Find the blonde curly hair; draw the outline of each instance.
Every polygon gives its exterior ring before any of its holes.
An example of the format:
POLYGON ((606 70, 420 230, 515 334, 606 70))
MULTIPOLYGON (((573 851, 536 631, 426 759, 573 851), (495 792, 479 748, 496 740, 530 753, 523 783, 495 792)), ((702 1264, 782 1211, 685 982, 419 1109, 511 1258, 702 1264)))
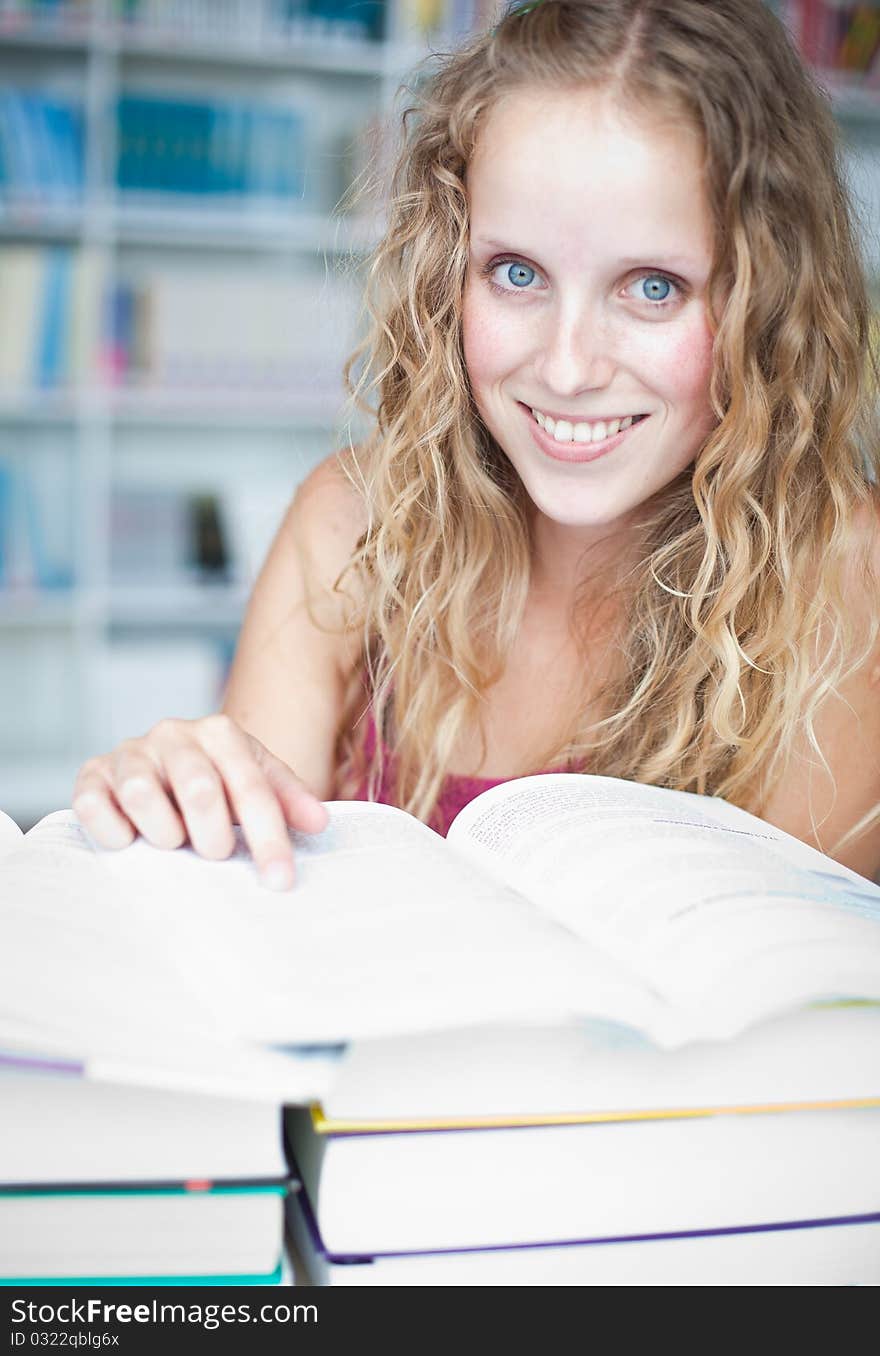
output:
MULTIPOLYGON (((569 767, 726 798, 759 814, 803 731, 822 759, 812 723, 821 701, 867 658, 876 641, 880 617, 853 622, 845 594, 854 566, 872 581, 868 549, 858 545, 857 517, 876 496, 878 365, 869 343, 870 304, 830 101, 806 70, 779 20, 758 0, 544 0, 418 67, 402 120, 402 143, 390 175, 386 228, 370 259, 363 306, 368 329, 344 368, 351 412, 368 413, 372 427, 353 460, 369 523, 337 588, 357 580, 360 670, 353 674, 339 743, 336 795, 350 795, 366 774, 374 796, 381 775, 380 748, 368 759, 363 716, 367 697, 394 756, 395 802, 429 823, 458 738, 479 725, 484 694, 503 672, 520 624, 530 581, 529 507, 523 486, 475 410, 462 353, 461 312, 468 257, 466 172, 487 114, 503 95, 522 88, 602 87, 638 111, 673 113, 697 128, 706 151, 706 189, 715 231, 715 256, 707 292, 715 341, 710 397, 717 421, 691 466, 650 503, 638 560, 616 584, 621 619, 612 642, 614 661, 599 693, 575 704, 566 736, 531 768, 569 767)), ((376 174, 356 186, 356 197, 376 191, 376 174)), ((867 818, 827 850, 832 851, 867 826, 867 818)))

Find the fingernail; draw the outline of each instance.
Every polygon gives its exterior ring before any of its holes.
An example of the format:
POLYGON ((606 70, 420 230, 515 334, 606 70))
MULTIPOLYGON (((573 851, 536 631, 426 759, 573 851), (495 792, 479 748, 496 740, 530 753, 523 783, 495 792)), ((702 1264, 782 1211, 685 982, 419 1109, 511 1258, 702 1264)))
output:
POLYGON ((278 891, 288 890, 293 885, 293 871, 289 865, 280 861, 274 861, 265 866, 261 873, 262 882, 267 888, 278 891))

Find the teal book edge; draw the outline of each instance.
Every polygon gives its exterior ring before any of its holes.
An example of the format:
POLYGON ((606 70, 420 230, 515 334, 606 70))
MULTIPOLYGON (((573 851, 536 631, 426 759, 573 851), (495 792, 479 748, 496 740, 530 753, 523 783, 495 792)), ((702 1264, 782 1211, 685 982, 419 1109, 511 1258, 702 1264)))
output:
POLYGON ((49 1278, 35 1277, 0 1278, 0 1287, 125 1287, 148 1286, 161 1287, 252 1285, 280 1285, 282 1278, 282 1264, 279 1260, 277 1267, 271 1273, 261 1274, 203 1275, 173 1276, 142 1276, 53 1277, 49 1278))

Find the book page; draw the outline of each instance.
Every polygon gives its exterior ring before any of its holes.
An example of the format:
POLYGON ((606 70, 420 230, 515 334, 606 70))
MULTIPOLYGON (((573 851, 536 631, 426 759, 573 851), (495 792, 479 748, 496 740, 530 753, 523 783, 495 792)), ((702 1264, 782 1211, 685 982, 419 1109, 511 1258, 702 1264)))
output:
POLYGON ((123 896, 103 867, 94 846, 70 811, 59 811, 40 821, 0 863, 0 1043, 82 1053, 96 1047, 106 1052, 148 1056, 171 1044, 216 1046, 237 1039, 236 1034, 192 993, 177 962, 171 901, 153 898, 133 883, 123 896))
POLYGON ((458 850, 528 895, 547 913, 631 967, 677 1008, 692 1013, 696 1034, 728 1035, 757 1019, 810 1000, 843 996, 880 999, 880 888, 794 838, 723 801, 619 780, 578 774, 549 774, 512 781, 487 791, 462 810, 448 836, 458 850))
POLYGON ((32 843, 4 863, 1 926, 9 942, 0 958, 0 1014, 98 1034, 102 1022, 140 1030, 145 1012, 154 1031, 184 1027, 193 1039, 211 1029, 218 1038, 276 1044, 343 1041, 358 1036, 448 1027, 539 1013, 549 1019, 585 1009, 615 1019, 650 1024, 659 1005, 644 985, 521 896, 458 858, 441 837, 410 816, 386 806, 331 802, 330 825, 321 835, 293 834, 298 881, 290 892, 274 893, 262 886, 241 835, 232 859, 207 862, 190 849, 163 852, 140 840, 120 852, 95 850, 70 813, 50 817, 32 843))
POLYGON ((0 857, 20 845, 21 841, 24 836, 20 827, 9 815, 0 810, 0 857))

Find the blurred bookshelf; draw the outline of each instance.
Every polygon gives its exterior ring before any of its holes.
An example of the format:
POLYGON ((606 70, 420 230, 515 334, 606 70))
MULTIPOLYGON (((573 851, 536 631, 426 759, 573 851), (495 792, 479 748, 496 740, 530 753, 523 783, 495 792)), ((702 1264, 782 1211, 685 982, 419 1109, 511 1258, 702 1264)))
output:
MULTIPOLYGON (((0 802, 24 826, 68 801, 78 763, 166 715, 197 716, 217 706, 252 580, 296 485, 314 464, 343 443, 341 367, 357 336, 360 264, 382 225, 381 203, 353 218, 338 208, 344 191, 378 148, 405 79, 425 53, 450 49, 468 31, 491 24, 502 0, 0 0, 0 802)), ((877 7, 781 0, 774 4, 830 91, 846 135, 872 276, 880 279, 880 12, 877 7)))
POLYGON ((381 226, 381 205, 352 219, 338 207, 344 191, 376 150, 403 81, 422 56, 492 18, 489 0, 0 0, 0 686, 0 805, 23 825, 67 802, 78 763, 167 714, 197 715, 217 706, 252 580, 296 485, 315 463, 343 443, 341 366, 356 339, 359 265, 381 226))

